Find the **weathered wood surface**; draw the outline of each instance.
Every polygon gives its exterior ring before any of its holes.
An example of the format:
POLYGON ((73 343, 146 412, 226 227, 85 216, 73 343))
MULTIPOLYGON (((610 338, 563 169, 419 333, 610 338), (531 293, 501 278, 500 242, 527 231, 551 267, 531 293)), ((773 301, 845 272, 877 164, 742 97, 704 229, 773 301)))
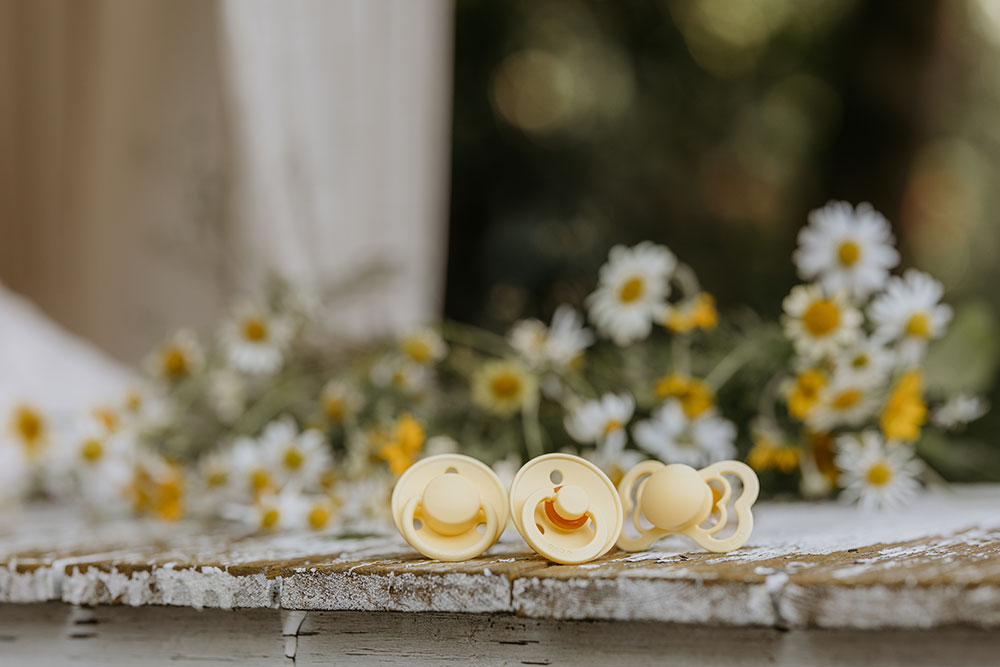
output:
POLYGON ((463 563, 438 563, 421 558, 393 534, 371 537, 289 534, 243 535, 231 527, 184 523, 170 525, 124 520, 93 524, 50 508, 0 520, 0 604, 9 616, 14 603, 64 602, 79 605, 166 605, 196 608, 256 608, 277 610, 487 613, 556 620, 578 619, 625 620, 778 628, 907 629, 955 626, 1000 627, 1000 487, 965 487, 950 495, 928 496, 898 514, 865 514, 837 504, 762 503, 755 511, 758 527, 747 547, 727 555, 708 554, 680 539, 663 541, 647 552, 628 554, 615 550, 598 561, 580 566, 555 566, 532 554, 512 531, 483 557, 463 563))
POLYGON ((190 608, 101 606, 91 609, 48 603, 0 606, 0 665, 93 666, 208 665, 234 664, 246 667, 285 665, 567 665, 621 665, 695 667, 722 665, 729 667, 797 667, 864 664, 886 667, 995 666, 1000 652, 1000 632, 954 627, 918 631, 892 630, 884 631, 713 627, 670 624, 647 621, 564 621, 527 618, 506 614, 323 612, 292 612, 270 609, 196 611, 190 608))

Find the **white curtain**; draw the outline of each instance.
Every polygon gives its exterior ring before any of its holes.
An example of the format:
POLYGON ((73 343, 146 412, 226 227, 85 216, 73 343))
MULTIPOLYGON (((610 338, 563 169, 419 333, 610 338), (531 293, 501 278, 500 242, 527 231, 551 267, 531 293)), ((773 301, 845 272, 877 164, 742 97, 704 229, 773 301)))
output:
POLYGON ((409 325, 437 314, 443 279, 451 70, 451 2, 441 0, 3 0, 0 13, 0 280, 34 301, 59 322, 123 360, 135 361, 166 332, 180 325, 207 326, 233 297, 274 269, 311 288, 348 277, 375 261, 391 266, 392 278, 379 298, 365 298, 339 313, 341 325, 356 332, 409 325))

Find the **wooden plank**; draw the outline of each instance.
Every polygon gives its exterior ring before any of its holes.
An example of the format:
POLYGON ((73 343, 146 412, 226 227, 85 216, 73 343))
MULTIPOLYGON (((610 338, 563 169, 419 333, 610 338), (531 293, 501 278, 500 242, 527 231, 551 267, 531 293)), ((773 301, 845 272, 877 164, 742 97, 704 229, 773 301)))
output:
POLYGON ((125 519, 92 524, 64 511, 34 510, 18 519, 0 519, 0 603, 61 601, 79 605, 166 605, 191 608, 496 613, 555 620, 619 620, 789 628, 910 629, 963 625, 1000 628, 1000 487, 961 488, 952 496, 925 497, 902 513, 869 516, 835 503, 764 503, 756 511, 759 526, 748 546, 730 554, 708 554, 679 539, 667 539, 646 552, 631 554, 615 551, 596 561, 575 567, 550 564, 532 553, 511 530, 485 556, 462 563, 429 562, 408 548, 397 535, 250 534, 235 526, 184 522, 168 526, 125 519))
POLYGON ((598 665, 619 664, 684 667, 724 664, 737 667, 875 664, 891 667, 918 667, 956 663, 971 667, 995 665, 1000 649, 1000 633, 956 627, 922 631, 795 630, 678 625, 653 622, 569 621, 524 618, 509 614, 475 614, 378 612, 284 612, 268 609, 230 611, 148 606, 135 609, 118 606, 78 608, 56 603, 0 606, 0 665, 146 666, 176 664, 300 665, 598 665))

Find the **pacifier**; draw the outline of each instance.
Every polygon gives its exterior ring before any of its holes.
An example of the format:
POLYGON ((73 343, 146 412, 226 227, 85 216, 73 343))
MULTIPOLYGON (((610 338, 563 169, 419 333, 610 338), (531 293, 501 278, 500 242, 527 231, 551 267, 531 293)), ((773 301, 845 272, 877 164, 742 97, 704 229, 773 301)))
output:
POLYGON ((502 533, 507 521, 507 506, 503 484, 491 468, 471 457, 455 454, 441 454, 418 461, 406 470, 396 483, 391 498, 392 517, 399 532, 412 547, 429 558, 444 561, 460 561, 476 557, 495 543, 502 533))
POLYGON ((731 551, 745 545, 753 529, 752 505, 758 497, 759 482, 755 472, 746 464, 736 461, 721 461, 700 470, 681 464, 666 464, 650 460, 639 464, 628 472, 619 483, 618 490, 626 518, 630 516, 639 536, 634 538, 622 532, 616 546, 625 551, 645 550, 655 541, 668 534, 685 535, 707 550, 718 553, 731 551), (715 537, 728 523, 728 504, 732 494, 732 487, 725 474, 740 479, 743 489, 732 505, 738 522, 733 534, 725 538, 715 537), (642 517, 653 525, 649 528, 641 526, 642 517))
POLYGON ((512 482, 509 496, 511 516, 518 531, 533 550, 552 561, 570 565, 583 563, 599 557, 611 549, 621 530, 623 522, 622 505, 613 483, 597 466, 582 458, 568 454, 552 453, 534 458, 520 469, 512 482))

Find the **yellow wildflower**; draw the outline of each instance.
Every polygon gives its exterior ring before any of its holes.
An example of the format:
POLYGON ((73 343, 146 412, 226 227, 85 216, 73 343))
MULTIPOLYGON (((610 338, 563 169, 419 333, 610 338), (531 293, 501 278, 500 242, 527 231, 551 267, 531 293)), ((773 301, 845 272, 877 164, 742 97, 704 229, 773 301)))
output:
POLYGON ((805 419, 820 399, 820 390, 825 386, 827 381, 825 375, 819 370, 811 369, 798 374, 787 393, 786 399, 789 413, 792 417, 801 420, 805 419))
POLYGON ((921 429, 927 418, 927 407, 923 399, 923 385, 922 374, 918 369, 904 372, 895 384, 884 406, 880 419, 880 427, 886 439, 907 442, 914 442, 920 437, 921 429))
POLYGON ((662 399, 675 398, 679 400, 686 416, 690 419, 696 418, 714 405, 714 394, 707 384, 702 380, 690 377, 678 372, 674 372, 660 379, 655 388, 655 392, 658 398, 662 399))
POLYGON ((796 470, 799 464, 799 452, 798 448, 783 442, 766 433, 757 433, 754 438, 754 444, 747 456, 747 463, 756 470, 761 471, 769 469, 776 469, 787 474, 796 470))
POLYGON ((139 514, 151 514, 165 521, 175 521, 181 518, 184 512, 183 498, 184 494, 184 479, 180 467, 174 464, 165 464, 154 472, 142 466, 136 469, 128 494, 132 501, 134 510, 139 514))
POLYGON ((663 326, 676 333, 688 333, 695 329, 712 330, 718 325, 719 316, 715 304, 715 298, 707 292, 701 292, 688 302, 670 307, 663 326))
POLYGON ((378 448, 378 456, 387 462, 394 475, 400 475, 413 464, 420 452, 426 439, 424 430, 418 421, 410 415, 404 414, 397 421, 388 437, 378 434, 374 436, 376 440, 387 440, 378 448))

